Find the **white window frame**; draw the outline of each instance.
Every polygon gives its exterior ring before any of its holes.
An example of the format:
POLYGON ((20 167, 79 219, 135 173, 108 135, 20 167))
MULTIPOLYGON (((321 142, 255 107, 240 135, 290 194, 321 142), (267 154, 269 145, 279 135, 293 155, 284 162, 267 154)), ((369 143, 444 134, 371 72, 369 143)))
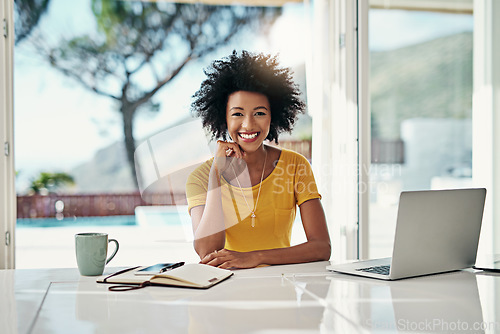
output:
POLYGON ((360 144, 369 148, 370 122, 368 102, 368 46, 367 29, 369 0, 315 0, 310 2, 313 6, 310 54, 307 58, 307 82, 309 111, 313 117, 312 164, 322 197, 322 201, 325 211, 332 243, 332 260, 341 261, 349 259, 366 258, 368 254, 368 191, 361 189, 369 184, 368 176, 370 172, 362 166, 369 166, 369 149, 360 151, 360 144))
POLYGON ((370 65, 369 60, 370 56, 369 45, 368 32, 370 0, 358 0, 357 16, 358 20, 357 26, 358 38, 358 71, 357 75, 358 81, 358 150, 359 154, 358 167, 359 171, 358 188, 360 190, 358 196, 358 217, 359 225, 358 248, 358 259, 366 259, 370 258, 369 250, 370 246, 369 241, 369 231, 370 191, 371 183, 369 178, 371 165, 371 119, 369 83, 370 79, 370 65))
POLYGON ((13 138, 13 54, 14 36, 13 13, 13 0, 2 1, 0 8, 0 74, 0 102, 0 143, 1 147, 0 154, 0 263, 0 269, 13 269, 15 265, 15 231, 16 215, 15 211, 16 205, 14 161, 13 138))
POLYGON ((478 262, 492 254, 500 254, 500 65, 498 61, 500 54, 500 23, 498 19, 500 15, 500 2, 496 0, 474 0, 474 5, 473 88, 473 181, 475 185, 487 188, 487 193, 478 257, 478 262))

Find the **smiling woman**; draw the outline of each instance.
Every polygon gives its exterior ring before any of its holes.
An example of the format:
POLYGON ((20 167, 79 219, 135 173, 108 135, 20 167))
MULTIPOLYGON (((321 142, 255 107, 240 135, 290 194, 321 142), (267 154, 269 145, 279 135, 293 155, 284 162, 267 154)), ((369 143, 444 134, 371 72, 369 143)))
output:
POLYGON ((215 139, 222 138, 218 141, 214 158, 204 163, 191 174, 187 181, 186 192, 194 233, 194 246, 203 263, 224 268, 249 268, 264 264, 297 263, 329 259, 331 248, 325 217, 311 167, 304 157, 292 151, 265 145, 265 140, 278 142, 279 133, 291 130, 298 113, 303 112, 305 105, 298 97, 299 93, 297 86, 293 83, 291 70, 279 67, 277 58, 262 54, 251 54, 245 51, 239 54, 235 51, 228 57, 214 62, 206 72, 208 79, 203 82, 199 91, 195 94, 192 108, 215 139), (308 241, 291 247, 291 229, 295 218, 297 205, 300 209, 301 219, 308 241))

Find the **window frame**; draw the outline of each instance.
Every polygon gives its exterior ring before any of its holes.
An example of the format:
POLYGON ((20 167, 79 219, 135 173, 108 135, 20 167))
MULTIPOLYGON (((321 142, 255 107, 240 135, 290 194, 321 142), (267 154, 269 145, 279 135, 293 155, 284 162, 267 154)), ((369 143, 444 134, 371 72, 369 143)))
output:
POLYGON ((365 168, 360 168, 370 159, 369 150, 361 151, 369 137, 370 125, 369 117, 363 117, 368 111, 368 82, 366 69, 368 65, 368 55, 364 54, 368 47, 367 24, 369 0, 354 1, 346 0, 314 0, 313 5, 313 18, 311 24, 311 42, 309 62, 306 66, 309 111, 313 117, 312 164, 321 194, 332 244, 332 260, 341 261, 352 259, 364 258, 368 256, 368 215, 367 204, 369 199, 367 191, 360 191, 360 185, 368 184, 369 171, 365 168))
POLYGON ((15 232, 16 214, 15 216, 16 205, 14 161, 13 120, 13 56, 14 36, 13 13, 13 0, 6 0, 0 7, 1 38, 0 47, 0 65, 4 74, 0 79, 0 116, 1 121, 0 132, 1 143, 0 160, 0 241, 2 250, 0 253, 0 269, 13 269, 15 266, 15 232))
POLYGON ((473 105, 472 110, 473 116, 473 183, 478 186, 487 188, 487 193, 477 261, 488 260, 490 255, 500 253, 500 133, 497 129, 500 129, 500 67, 497 60, 500 55, 500 22, 494 18, 500 16, 500 3, 495 0, 475 0, 474 5, 473 88, 473 105))

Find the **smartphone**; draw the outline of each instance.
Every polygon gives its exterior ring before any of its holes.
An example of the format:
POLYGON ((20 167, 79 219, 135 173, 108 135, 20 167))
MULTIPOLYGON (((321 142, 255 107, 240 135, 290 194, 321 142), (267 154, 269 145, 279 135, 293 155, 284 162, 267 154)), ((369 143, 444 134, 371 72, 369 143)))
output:
POLYGON ((161 263, 150 266, 142 269, 136 272, 135 275, 155 275, 181 266, 184 265, 184 262, 180 262, 176 263, 161 263))

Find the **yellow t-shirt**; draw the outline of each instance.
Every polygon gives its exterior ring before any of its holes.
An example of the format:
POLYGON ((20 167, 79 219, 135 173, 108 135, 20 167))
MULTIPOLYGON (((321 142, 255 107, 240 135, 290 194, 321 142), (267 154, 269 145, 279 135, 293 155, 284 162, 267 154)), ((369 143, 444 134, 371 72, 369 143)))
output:
MULTIPOLYGON (((255 212, 256 218, 249 217, 254 206, 259 190, 259 184, 248 188, 241 188, 230 184, 222 178, 221 183, 221 191, 226 237, 225 249, 239 251, 247 251, 290 247, 291 232, 296 213, 296 207, 309 200, 320 198, 310 164, 305 157, 293 151, 282 149, 280 157, 272 173, 262 181, 261 191, 255 212), (254 219, 254 227, 252 227, 252 219, 254 219)), ((186 190, 189 211, 196 206, 205 205, 209 174, 213 158, 200 165, 187 179, 186 190)))

